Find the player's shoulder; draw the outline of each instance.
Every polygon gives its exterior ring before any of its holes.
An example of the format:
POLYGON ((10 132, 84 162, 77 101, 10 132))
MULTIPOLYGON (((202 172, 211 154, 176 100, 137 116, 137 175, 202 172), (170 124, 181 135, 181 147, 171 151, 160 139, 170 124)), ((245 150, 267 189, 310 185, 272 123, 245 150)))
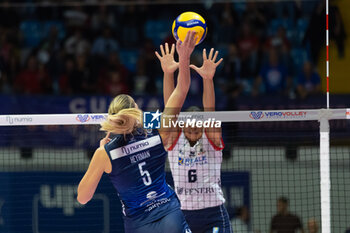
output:
POLYGON ((108 151, 125 145, 126 143, 126 141, 123 135, 121 135, 117 134, 119 135, 114 135, 111 141, 107 143, 104 147, 105 150, 108 151))

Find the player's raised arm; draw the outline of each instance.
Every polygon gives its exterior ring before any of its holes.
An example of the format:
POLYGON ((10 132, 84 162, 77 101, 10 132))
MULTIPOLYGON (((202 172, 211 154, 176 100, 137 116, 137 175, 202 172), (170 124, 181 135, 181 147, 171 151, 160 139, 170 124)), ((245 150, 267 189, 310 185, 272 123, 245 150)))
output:
MULTIPOLYGON (((214 49, 212 48, 209 53, 208 58, 205 49, 203 49, 203 64, 200 68, 194 65, 190 65, 191 68, 195 70, 202 77, 203 81, 203 103, 204 111, 215 111, 215 94, 213 78, 215 74, 217 66, 223 61, 222 57, 219 61, 215 62, 218 55, 218 51, 216 51, 214 55, 214 49)), ((221 147, 221 128, 215 128, 211 129, 206 129, 207 137, 214 142, 216 146, 221 147)))
POLYGON ((168 43, 165 43, 164 48, 162 44, 161 46, 160 44, 160 50, 161 54, 160 54, 156 51, 155 53, 158 59, 160 60, 162 69, 164 74, 163 77, 163 90, 164 106, 165 106, 171 94, 174 90, 174 72, 178 69, 179 65, 174 59, 175 48, 175 44, 172 44, 170 51, 168 43))
MULTIPOLYGON (((180 112, 190 87, 190 67, 189 69, 190 61, 190 57, 194 49, 196 41, 196 35, 194 31, 189 31, 186 36, 185 40, 182 42, 178 40, 176 48, 177 52, 179 56, 179 68, 178 81, 176 86, 174 90, 170 96, 165 106, 162 116, 162 121, 170 122, 174 122, 177 120, 177 116, 180 112)), ((172 142, 168 142, 169 137, 174 133, 174 128, 172 129, 166 130, 163 128, 159 131, 164 144, 166 147, 172 142)))

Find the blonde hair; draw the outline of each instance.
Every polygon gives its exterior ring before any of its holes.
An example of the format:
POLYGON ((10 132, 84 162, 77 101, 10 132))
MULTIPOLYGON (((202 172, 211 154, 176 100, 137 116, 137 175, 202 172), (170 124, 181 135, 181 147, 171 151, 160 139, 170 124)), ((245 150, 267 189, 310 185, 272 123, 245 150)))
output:
POLYGON ((136 107, 136 104, 132 97, 128 95, 122 94, 114 98, 109 107, 108 112, 108 116, 107 120, 101 123, 101 130, 110 132, 116 134, 124 134, 124 135, 132 133, 136 128, 141 126, 142 118, 142 111, 136 107))

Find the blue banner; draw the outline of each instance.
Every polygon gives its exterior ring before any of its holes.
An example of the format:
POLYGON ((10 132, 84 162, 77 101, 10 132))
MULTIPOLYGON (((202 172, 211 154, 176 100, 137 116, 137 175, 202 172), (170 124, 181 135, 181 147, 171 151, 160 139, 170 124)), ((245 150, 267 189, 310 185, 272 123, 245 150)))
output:
MULTIPOLYGON (((106 175, 104 175, 92 200, 84 206, 80 205, 76 200, 77 190, 77 186, 84 173, 78 172, 2 172, 0 175, 1 186, 0 187, 0 232, 7 233, 24 233, 28 232, 39 233, 52 233, 63 232, 67 233, 80 232, 109 233, 107 232, 120 233, 124 232, 121 207, 117 194, 106 175)), ((235 207, 243 205, 250 207, 250 178, 248 172, 222 172, 222 184, 223 190, 227 198, 226 205, 231 216, 233 216, 235 207)), ((172 181, 171 174, 167 173, 167 178, 170 184, 172 181)))
MULTIPOLYGON (((1 102, 0 114, 49 114, 72 113, 106 113, 113 97, 107 96, 36 96, 14 95, 0 95, 0 104, 1 102)), ((227 96, 216 96, 216 109, 220 111, 229 110, 258 110, 297 109, 306 109, 325 108, 325 96, 321 95, 307 98, 308 99, 291 99, 279 96, 261 96, 254 98, 247 96, 243 96, 229 100, 227 96)), ((141 109, 146 110, 163 110, 164 106, 162 96, 133 96, 141 109)), ((345 108, 349 107, 350 99, 350 95, 331 95, 331 108, 345 108)), ((202 96, 198 95, 187 97, 183 109, 193 105, 202 107, 202 96)))

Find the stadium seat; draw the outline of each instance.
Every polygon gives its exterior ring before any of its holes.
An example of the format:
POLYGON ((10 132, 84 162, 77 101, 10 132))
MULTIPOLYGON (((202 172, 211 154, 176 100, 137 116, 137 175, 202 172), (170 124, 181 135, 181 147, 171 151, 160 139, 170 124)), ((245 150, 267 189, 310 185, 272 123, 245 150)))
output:
POLYGON ((304 37, 308 27, 309 22, 310 21, 304 18, 299 18, 301 19, 298 19, 296 26, 296 38, 299 42, 300 43, 301 43, 304 37))
POLYGON ((146 22, 144 27, 144 31, 146 38, 150 38, 153 42, 155 45, 159 45, 165 39, 169 33, 169 28, 171 28, 171 26, 168 21, 150 20, 146 22))
POLYGON ((291 50, 291 55, 294 65, 294 69, 298 72, 296 73, 300 72, 303 66, 304 62, 308 60, 309 58, 309 56, 305 48, 295 48, 291 50))
POLYGON ((49 34, 52 27, 57 27, 55 28, 59 31, 58 32, 59 39, 63 39, 65 36, 65 28, 63 22, 59 21, 45 21, 42 26, 43 28, 42 33, 43 31, 43 37, 45 37, 49 34))
POLYGON ((42 34, 41 25, 39 21, 31 20, 33 21, 23 21, 20 25, 20 30, 23 36, 24 40, 24 46, 27 47, 34 47, 38 46, 42 38, 42 34))
POLYGON ((119 55, 120 59, 122 64, 126 66, 126 68, 132 72, 136 72, 137 63, 139 55, 139 51, 135 49, 136 50, 129 50, 124 49, 120 50, 119 55))

